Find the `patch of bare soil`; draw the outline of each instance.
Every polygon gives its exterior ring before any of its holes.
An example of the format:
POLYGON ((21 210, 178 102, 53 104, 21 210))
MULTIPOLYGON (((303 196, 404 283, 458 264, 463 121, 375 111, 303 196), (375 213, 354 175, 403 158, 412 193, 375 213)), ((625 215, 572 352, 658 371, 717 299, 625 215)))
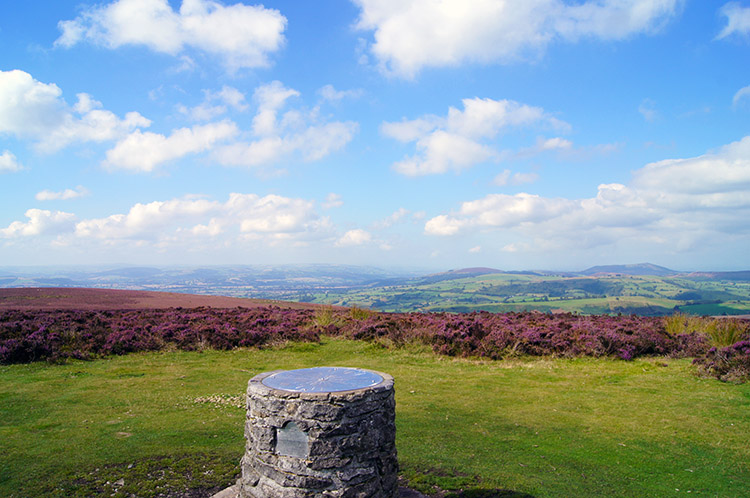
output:
POLYGON ((78 310, 141 309, 190 308, 204 307, 219 308, 234 308, 238 307, 253 308, 271 306, 294 309, 314 309, 322 306, 315 304, 256 299, 251 299, 203 295, 132 290, 93 289, 88 288, 0 288, 0 309, 41 310, 73 309, 78 310))

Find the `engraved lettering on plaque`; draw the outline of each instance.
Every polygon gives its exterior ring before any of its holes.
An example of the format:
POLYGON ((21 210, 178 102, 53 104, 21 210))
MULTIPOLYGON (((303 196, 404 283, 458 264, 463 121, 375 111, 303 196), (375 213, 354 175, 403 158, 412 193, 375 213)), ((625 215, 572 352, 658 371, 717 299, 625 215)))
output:
POLYGON ((295 422, 288 422, 281 428, 276 428, 276 453, 280 455, 302 458, 306 458, 309 452, 307 435, 299 429, 295 422))

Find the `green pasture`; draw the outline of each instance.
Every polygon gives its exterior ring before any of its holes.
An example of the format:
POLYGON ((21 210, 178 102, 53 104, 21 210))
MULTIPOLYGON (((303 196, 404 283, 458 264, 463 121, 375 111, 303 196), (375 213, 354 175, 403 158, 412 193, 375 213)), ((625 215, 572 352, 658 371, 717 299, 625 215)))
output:
POLYGON ((564 497, 658 497, 681 496, 746 497, 750 480, 750 384, 734 385, 696 376, 690 360, 655 358, 627 362, 607 359, 522 359, 499 361, 460 360, 437 356, 427 350, 412 348, 389 350, 373 344, 326 338, 320 344, 294 344, 263 350, 147 353, 57 365, 42 363, 0 366, 0 497, 149 496, 188 489, 218 490, 233 483, 243 449, 244 410, 239 405, 248 379, 261 371, 328 365, 364 367, 389 372, 396 378, 397 442, 402 477, 421 491, 466 490, 465 496, 480 496, 479 490, 511 490, 501 496, 564 497))
POLYGON ((481 310, 496 312, 535 310, 546 312, 557 310, 587 314, 613 314, 668 315, 676 311, 698 315, 747 314, 750 310, 750 282, 738 282, 690 279, 679 277, 635 276, 568 277, 512 274, 501 273, 432 282, 328 292, 314 296, 314 302, 347 306, 353 305, 391 312, 406 311, 439 311, 462 312, 481 310))

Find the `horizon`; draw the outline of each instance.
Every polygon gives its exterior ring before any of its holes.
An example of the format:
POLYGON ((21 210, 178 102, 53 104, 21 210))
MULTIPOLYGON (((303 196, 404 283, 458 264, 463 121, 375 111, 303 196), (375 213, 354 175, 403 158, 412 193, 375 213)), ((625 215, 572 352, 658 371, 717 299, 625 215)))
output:
POLYGON ((484 267, 509 271, 579 271, 620 261, 645 261, 677 271, 742 271, 750 266, 750 66, 750 2, 682 0, 579 1, 531 0, 475 3, 416 0, 385 4, 376 0, 339 0, 323 3, 234 0, 116 0, 69 2, 45 0, 0 7, 0 267, 129 266, 336 265, 445 269, 484 267))
MULTIPOLYGON (((592 265, 584 268, 570 269, 548 268, 534 268, 514 269, 500 268, 482 265, 478 266, 458 267, 423 267, 411 265, 379 265, 323 263, 245 264, 187 264, 157 265, 120 263, 102 264, 65 264, 55 265, 51 264, 43 265, 0 265, 0 271, 54 272, 77 271, 84 271, 97 272, 127 269, 188 270, 237 267, 242 268, 269 268, 273 269, 317 267, 326 268, 368 269, 381 271, 409 273, 426 275, 459 272, 467 270, 488 270, 504 273, 536 272, 581 274, 597 268, 610 268, 633 269, 641 267, 653 267, 678 274, 705 273, 731 273, 750 272, 750 269, 735 268, 728 270, 699 270, 686 268, 682 269, 671 268, 646 262, 638 263, 592 265)), ((623 273, 614 270, 610 273, 623 273)))

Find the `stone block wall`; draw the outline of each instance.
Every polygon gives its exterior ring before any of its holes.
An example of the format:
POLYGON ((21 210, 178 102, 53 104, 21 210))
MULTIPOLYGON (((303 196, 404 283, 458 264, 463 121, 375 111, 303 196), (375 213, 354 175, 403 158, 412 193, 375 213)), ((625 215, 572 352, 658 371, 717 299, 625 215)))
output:
POLYGON ((398 495, 397 474, 398 468, 395 441, 395 405, 393 378, 389 375, 377 372, 384 380, 375 386, 340 392, 296 392, 270 388, 261 381, 276 372, 267 372, 251 379, 248 386, 247 417, 245 429, 246 451, 241 463, 242 475, 238 482, 240 498, 391 498, 398 495))

